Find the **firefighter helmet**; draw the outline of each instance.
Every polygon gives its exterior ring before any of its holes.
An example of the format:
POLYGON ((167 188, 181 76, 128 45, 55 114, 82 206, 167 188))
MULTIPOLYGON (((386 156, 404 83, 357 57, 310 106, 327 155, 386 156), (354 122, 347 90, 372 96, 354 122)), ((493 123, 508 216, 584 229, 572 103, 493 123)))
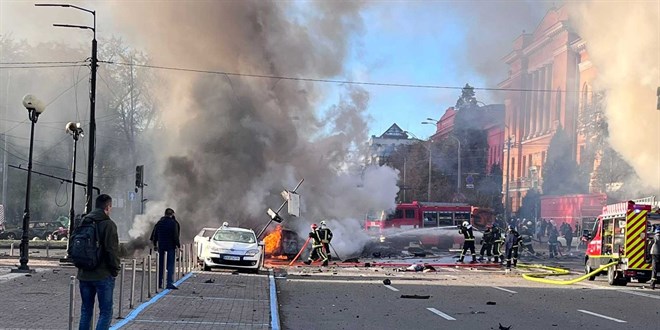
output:
POLYGON ((315 230, 316 228, 317 230, 317 223, 316 225, 315 223, 311 225, 311 229, 315 230))
POLYGON ((469 226, 469 222, 467 221, 463 221, 462 226, 464 227, 468 227, 469 226))
POLYGON ((508 228, 510 230, 514 230, 514 226, 513 225, 509 225, 508 228))
POLYGON ((327 221, 324 220, 320 221, 320 225, 323 226, 327 225, 326 224, 326 222, 327 221))
POLYGON ((660 227, 657 227, 654 232, 655 233, 660 233, 660 227))

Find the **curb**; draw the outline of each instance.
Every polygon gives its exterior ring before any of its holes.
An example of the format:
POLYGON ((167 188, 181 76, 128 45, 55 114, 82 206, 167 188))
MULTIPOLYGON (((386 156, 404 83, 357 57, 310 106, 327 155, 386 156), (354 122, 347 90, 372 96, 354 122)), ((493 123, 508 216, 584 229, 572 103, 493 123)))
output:
POLYGON ((271 330, 280 330, 280 323, 278 306, 277 297, 277 293, 273 270, 269 269, 270 306, 271 322, 271 330))

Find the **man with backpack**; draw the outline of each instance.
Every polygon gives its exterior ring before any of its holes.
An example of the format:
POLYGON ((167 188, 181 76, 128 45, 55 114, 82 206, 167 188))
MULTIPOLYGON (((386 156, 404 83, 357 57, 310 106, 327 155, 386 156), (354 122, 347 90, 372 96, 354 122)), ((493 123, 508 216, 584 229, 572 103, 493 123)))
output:
POLYGON ((78 276, 81 298, 81 315, 78 329, 90 330, 92 316, 94 311, 95 297, 98 293, 99 313, 96 329, 109 329, 111 323, 113 311, 113 293, 116 277, 120 270, 119 243, 116 225, 110 217, 112 205, 112 198, 106 194, 101 194, 96 198, 95 205, 96 209, 84 217, 79 225, 71 235, 68 254, 78 269, 78 276))
POLYGON ((174 290, 178 289, 174 284, 173 277, 175 265, 175 257, 176 249, 180 248, 180 226, 174 215, 175 213, 173 209, 167 208, 164 215, 156 224, 151 235, 151 240, 159 253, 158 287, 162 289, 163 281, 163 277, 165 261, 165 254, 167 254, 166 266, 167 268, 166 285, 166 289, 170 289, 174 290))

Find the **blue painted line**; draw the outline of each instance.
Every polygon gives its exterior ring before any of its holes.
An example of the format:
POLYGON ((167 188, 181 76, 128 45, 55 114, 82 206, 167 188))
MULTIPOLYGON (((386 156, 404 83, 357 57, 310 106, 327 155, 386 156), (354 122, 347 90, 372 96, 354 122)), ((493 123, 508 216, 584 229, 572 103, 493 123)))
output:
POLYGON ((272 268, 269 270, 270 294, 270 302, 271 324, 271 330, 280 330, 279 312, 278 311, 277 294, 275 282, 272 268))
MULTIPOLYGON (((135 309, 124 319, 110 327, 110 330, 115 330, 119 329, 127 324, 135 318, 141 312, 147 307, 154 303, 161 298, 171 291, 170 289, 165 289, 148 301, 142 304, 135 309)), ((192 271, 182 278, 175 283, 175 285, 179 285, 193 275, 192 271)))

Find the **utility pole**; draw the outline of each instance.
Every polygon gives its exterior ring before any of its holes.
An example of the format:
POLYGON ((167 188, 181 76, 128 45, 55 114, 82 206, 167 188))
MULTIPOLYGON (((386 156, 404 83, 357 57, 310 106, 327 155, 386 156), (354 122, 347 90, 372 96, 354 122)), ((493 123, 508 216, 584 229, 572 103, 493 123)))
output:
POLYGON ((505 195, 504 216, 504 222, 508 221, 509 205, 509 184, 511 179, 510 177, 511 173, 510 166, 511 154, 510 156, 511 150, 511 136, 509 136, 507 142, 507 166, 505 195))

